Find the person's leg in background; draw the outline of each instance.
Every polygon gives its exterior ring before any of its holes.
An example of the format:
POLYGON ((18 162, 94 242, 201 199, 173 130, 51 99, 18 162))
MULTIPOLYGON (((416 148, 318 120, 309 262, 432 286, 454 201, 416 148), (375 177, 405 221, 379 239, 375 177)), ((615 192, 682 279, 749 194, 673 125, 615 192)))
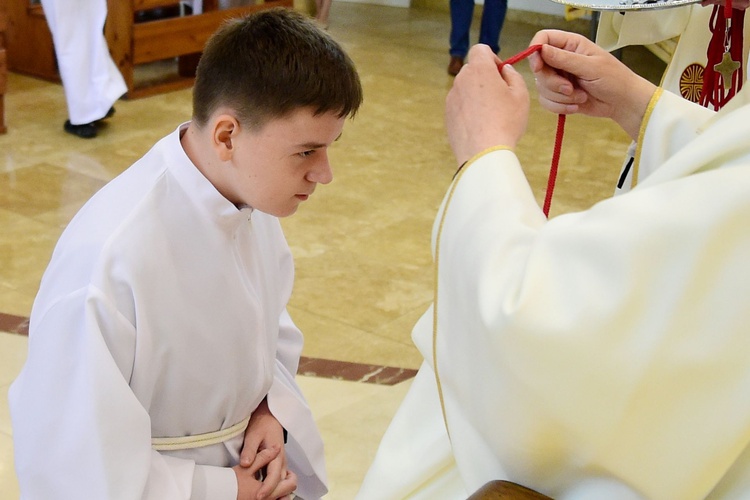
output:
POLYGON ((82 138, 91 138, 96 136, 97 130, 96 122, 108 117, 114 112, 113 104, 128 90, 123 78, 111 57, 103 32, 107 14, 106 0, 42 0, 42 4, 53 39, 58 65, 66 100, 69 118, 64 125, 65 131, 82 138))
POLYGON ((316 0, 316 14, 315 18, 318 22, 323 28, 327 29, 329 24, 329 16, 331 4, 332 0, 316 0))
POLYGON ((479 43, 488 45, 497 55, 500 50, 499 41, 507 10, 507 0, 485 0, 483 10, 481 22, 479 43))
POLYGON ((450 0, 451 31, 449 40, 450 44, 450 54, 451 58, 448 68, 448 73, 453 76, 457 74, 463 65, 464 61, 469 49, 469 38, 470 30, 474 9, 474 0, 450 0))

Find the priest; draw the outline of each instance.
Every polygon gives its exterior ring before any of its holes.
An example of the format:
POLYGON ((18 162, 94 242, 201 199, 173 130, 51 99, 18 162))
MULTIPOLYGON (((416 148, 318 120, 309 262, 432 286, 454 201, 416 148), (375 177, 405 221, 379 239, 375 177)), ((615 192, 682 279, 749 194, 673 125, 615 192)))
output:
MULTIPOLYGON (((744 16, 750 0, 705 0, 699 4, 690 4, 671 7, 669 2, 664 2, 668 8, 620 11, 607 10, 600 13, 596 42, 609 51, 632 45, 656 45, 669 43, 673 40, 671 53, 660 85, 664 89, 710 108, 717 110, 730 101, 741 88, 747 78, 749 44, 744 42, 744 33, 750 33, 750 17, 744 16)), ((635 164, 636 146, 633 142, 627 152, 615 193, 625 192, 632 188, 635 181, 632 175, 635 164)))
POLYGON ((448 137, 460 168, 437 214, 432 239, 436 281, 434 303, 414 327, 413 338, 425 360, 385 435, 357 499, 464 499, 490 481, 507 479, 557 499, 733 499, 750 497, 750 343, 747 299, 750 295, 750 142, 750 95, 745 89, 718 113, 657 87, 631 72, 616 58, 581 35, 544 30, 530 42, 543 48, 530 58, 542 104, 552 112, 614 119, 638 144, 641 165, 634 190, 599 203, 587 210, 546 219, 536 202, 514 150, 525 129, 529 98, 523 78, 509 65, 497 72, 498 60, 486 46, 475 46, 447 98, 448 137))

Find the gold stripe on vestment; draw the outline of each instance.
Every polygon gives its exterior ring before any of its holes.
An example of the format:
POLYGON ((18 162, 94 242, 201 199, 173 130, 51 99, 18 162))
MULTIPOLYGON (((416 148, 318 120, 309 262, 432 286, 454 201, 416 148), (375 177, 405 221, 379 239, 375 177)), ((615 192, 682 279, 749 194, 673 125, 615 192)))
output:
POLYGON ((438 287, 440 243, 443 228, 447 212, 454 193, 458 183, 464 174, 473 163, 481 157, 495 151, 506 150, 513 151, 511 147, 499 145, 487 149, 479 153, 463 164, 457 173, 448 193, 438 227, 436 239, 436 243, 434 263, 434 285, 433 308, 433 365, 442 413, 449 439, 450 439, 450 432, 448 426, 442 387, 439 374, 437 356, 437 336, 438 314, 438 287))
POLYGON ((642 120, 636 145, 636 150, 633 167, 631 183, 631 189, 635 188, 638 182, 639 167, 643 142, 647 125, 653 111, 657 102, 663 93, 663 89, 658 86, 650 100, 642 120))

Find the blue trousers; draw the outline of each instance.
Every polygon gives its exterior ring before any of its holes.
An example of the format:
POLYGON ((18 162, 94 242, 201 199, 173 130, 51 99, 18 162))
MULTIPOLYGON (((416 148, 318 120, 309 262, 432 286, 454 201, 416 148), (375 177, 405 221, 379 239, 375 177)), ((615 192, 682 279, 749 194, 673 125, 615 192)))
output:
MULTIPOLYGON (((470 43, 470 30, 474 9, 474 0, 450 0, 451 27, 450 40, 450 55, 464 58, 468 54, 470 43)), ((507 9, 507 0, 485 0, 481 20, 479 43, 488 45, 495 53, 499 53, 499 40, 507 9)))

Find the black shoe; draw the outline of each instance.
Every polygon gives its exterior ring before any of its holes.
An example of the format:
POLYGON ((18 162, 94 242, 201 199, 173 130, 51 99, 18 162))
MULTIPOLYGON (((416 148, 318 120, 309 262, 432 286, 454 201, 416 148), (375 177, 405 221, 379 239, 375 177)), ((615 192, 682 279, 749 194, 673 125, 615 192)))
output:
POLYGON ((97 122, 105 120, 111 117, 115 114, 115 109, 113 105, 108 111, 105 116, 95 121, 97 122))
POLYGON ((88 139, 96 137, 97 133, 97 128, 95 123, 91 123, 76 125, 71 124, 70 120, 66 120, 64 124, 64 129, 66 132, 79 137, 82 138, 88 139))

